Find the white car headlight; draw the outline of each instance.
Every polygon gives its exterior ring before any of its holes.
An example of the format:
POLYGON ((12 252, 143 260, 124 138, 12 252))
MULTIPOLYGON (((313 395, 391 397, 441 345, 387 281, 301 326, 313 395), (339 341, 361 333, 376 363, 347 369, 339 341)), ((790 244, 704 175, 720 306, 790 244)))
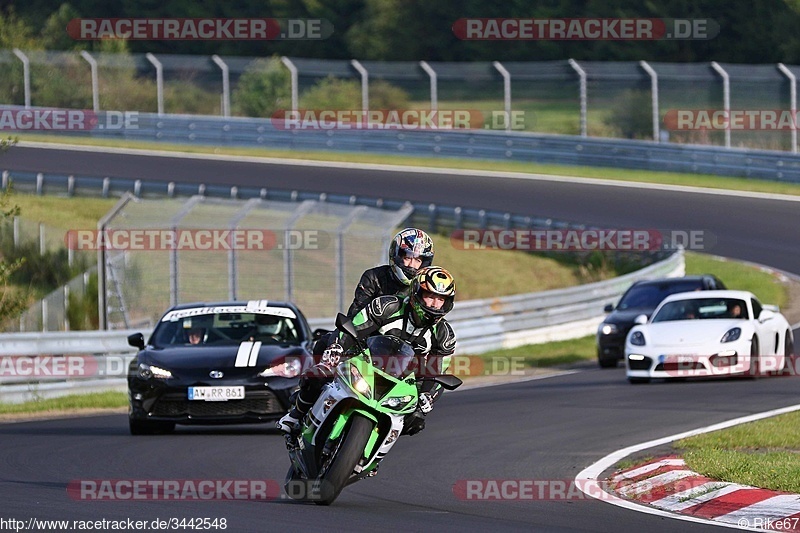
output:
POLYGON ((733 342, 739 339, 741 334, 741 328, 736 327, 729 330, 725 333, 721 339, 721 343, 733 342))
POLYGON ((642 346, 646 345, 644 335, 640 331, 636 331, 631 334, 630 341, 631 344, 637 346, 642 346))

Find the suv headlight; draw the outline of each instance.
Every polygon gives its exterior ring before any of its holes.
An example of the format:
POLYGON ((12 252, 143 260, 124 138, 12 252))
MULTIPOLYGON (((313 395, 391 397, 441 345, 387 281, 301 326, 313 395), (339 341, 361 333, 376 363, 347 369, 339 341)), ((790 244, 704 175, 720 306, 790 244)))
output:
POLYGON ((618 333, 619 329, 617 325, 612 323, 602 323, 599 327, 599 333, 603 335, 610 335, 618 333))
POLYGON ((736 327, 729 330, 725 333, 721 339, 721 343, 733 342, 739 339, 741 334, 741 328, 736 327))
POLYGON ((631 344, 637 346, 642 346, 646 345, 644 335, 640 331, 636 331, 631 334, 630 341, 631 344))

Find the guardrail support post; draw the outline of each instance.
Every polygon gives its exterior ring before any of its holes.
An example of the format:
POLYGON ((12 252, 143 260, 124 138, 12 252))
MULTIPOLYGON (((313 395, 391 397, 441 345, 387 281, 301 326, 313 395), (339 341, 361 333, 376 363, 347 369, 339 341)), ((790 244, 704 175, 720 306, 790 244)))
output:
POLYGON ((653 129, 653 139, 656 143, 660 143, 660 121, 658 85, 658 77, 656 72, 645 60, 640 61, 640 65, 647 73, 651 79, 651 98, 653 129))
POLYGON ((229 74, 229 70, 227 65, 218 55, 214 54, 211 59, 220 67, 222 75, 222 86, 223 90, 222 97, 222 107, 221 111, 223 117, 230 117, 230 95, 229 74))
POLYGON ((25 108, 31 108, 31 93, 30 70, 30 59, 19 49, 14 47, 13 52, 22 62, 23 64, 24 99, 25 108))
POLYGON ((291 82, 291 103, 292 111, 297 111, 298 109, 299 92, 298 85, 298 70, 291 60, 287 56, 281 57, 281 61, 287 68, 290 72, 291 82))
POLYGON ((494 61, 493 65, 503 77, 504 81, 504 100, 505 120, 506 122, 505 127, 506 131, 511 129, 511 76, 507 69, 498 61, 494 61))
POLYGON ((728 73, 715 61, 711 61, 711 67, 721 76, 723 83, 723 107, 725 115, 728 120, 725 131, 725 148, 731 148, 731 135, 730 120, 731 116, 730 111, 730 79, 728 73))
POLYGON ((431 110, 434 111, 438 110, 438 82, 437 75, 434 69, 425 61, 420 61, 420 65, 423 70, 429 75, 430 79, 430 86, 431 110))
POLYGON ((98 66, 97 62, 89 52, 82 50, 80 53, 83 58, 90 64, 92 81, 92 88, 93 110, 96 114, 100 109, 99 102, 99 89, 98 66))
POLYGON ((163 66, 152 53, 147 52, 146 57, 156 69, 157 88, 158 114, 161 117, 164 113, 164 106, 163 83, 163 66))
POLYGON ((797 129, 798 125, 797 116, 797 82, 796 77, 783 63, 779 63, 778 66, 779 70, 789 79, 790 85, 790 107, 793 124, 791 131, 791 137, 792 153, 798 153, 797 138, 797 129))
POLYGON ((569 58, 569 65, 575 70, 579 77, 580 118, 580 128, 582 137, 587 137, 587 77, 586 73, 575 60, 569 58))
MULTIPOLYGON (((368 70, 357 60, 353 59, 351 62, 352 66, 358 71, 361 76, 362 106, 362 110, 366 113, 369 109, 368 70)), ((365 116, 365 122, 366 120, 366 114, 365 116)))

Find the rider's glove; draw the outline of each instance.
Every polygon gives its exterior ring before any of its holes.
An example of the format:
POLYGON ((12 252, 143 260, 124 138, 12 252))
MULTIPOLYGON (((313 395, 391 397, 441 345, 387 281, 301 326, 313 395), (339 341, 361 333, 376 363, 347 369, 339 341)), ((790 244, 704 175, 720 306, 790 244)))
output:
POLYGON ((339 364, 340 359, 344 352, 343 347, 337 343, 334 342, 323 351, 321 358, 321 364, 330 367, 334 367, 339 364))
POLYGON ((418 407, 421 412, 425 414, 431 412, 433 408, 433 404, 431 395, 427 392, 423 392, 419 394, 418 407))

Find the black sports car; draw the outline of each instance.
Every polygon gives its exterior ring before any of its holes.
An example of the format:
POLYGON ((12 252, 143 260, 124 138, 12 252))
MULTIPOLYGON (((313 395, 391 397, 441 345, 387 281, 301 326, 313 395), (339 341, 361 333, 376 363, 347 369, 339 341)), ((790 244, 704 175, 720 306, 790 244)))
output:
POLYGON ((128 369, 129 409, 130 432, 135 435, 170 432, 178 424, 218 424, 274 421, 287 411, 289 397, 298 385, 299 375, 313 364, 310 349, 311 333, 306 319, 297 307, 290 303, 255 300, 254 301, 182 304, 169 309, 159 321, 146 346, 142 333, 129 336, 128 343, 140 350, 128 369))

